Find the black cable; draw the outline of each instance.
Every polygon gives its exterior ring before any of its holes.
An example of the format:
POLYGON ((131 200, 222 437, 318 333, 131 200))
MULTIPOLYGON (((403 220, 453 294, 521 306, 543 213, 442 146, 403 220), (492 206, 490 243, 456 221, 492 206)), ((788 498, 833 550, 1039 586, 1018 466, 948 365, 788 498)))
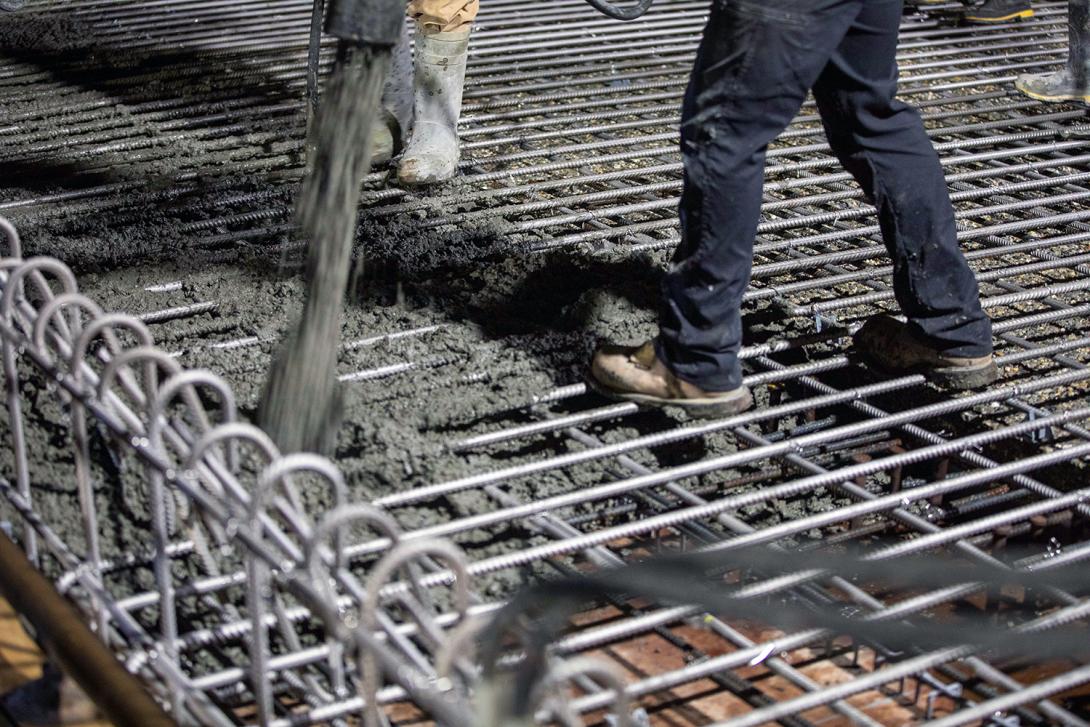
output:
POLYGON ((635 4, 627 7, 621 7, 608 0, 585 0, 594 8, 605 15, 612 18, 625 21, 635 20, 643 16, 650 8, 655 0, 636 0, 635 4))
POLYGON ((786 632, 816 628, 852 636, 857 642, 878 643, 906 654, 962 643, 999 656, 1026 658, 1078 658, 1086 656, 1087 646, 1084 629, 1060 626, 1044 632, 1027 632, 998 627, 990 619, 972 618, 956 623, 882 621, 860 619, 851 610, 815 609, 785 594, 768 598, 738 599, 733 592, 744 585, 724 582, 725 570, 777 565, 782 573, 809 566, 866 579, 927 584, 970 582, 988 589, 1019 582, 1030 587, 1063 584, 1083 593, 1090 588, 1090 575, 1078 563, 1035 574, 979 565, 938 562, 933 558, 899 559, 897 564, 868 562, 832 553, 797 555, 771 552, 757 546, 733 552, 661 556, 624 567, 543 583, 518 593, 495 617, 483 633, 480 652, 487 679, 496 677, 501 655, 515 633, 526 654, 505 690, 509 708, 516 714, 530 713, 533 689, 546 672, 548 647, 570 626, 570 616, 603 597, 622 598, 645 597, 661 603, 696 605, 712 613, 774 624, 786 632))

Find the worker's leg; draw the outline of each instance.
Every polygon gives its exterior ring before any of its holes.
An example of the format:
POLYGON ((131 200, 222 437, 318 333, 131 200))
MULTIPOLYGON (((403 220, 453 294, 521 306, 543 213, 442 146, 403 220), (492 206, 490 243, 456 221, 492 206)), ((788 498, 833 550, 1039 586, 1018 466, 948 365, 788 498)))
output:
POLYGON ((1034 99, 1046 101, 1080 101, 1090 104, 1090 0, 1068 0, 1068 24, 1069 38, 1068 59, 1064 69, 1052 73, 1040 74, 1021 75, 1016 83, 1018 89, 1034 99))
POLYGON ((375 120, 372 135, 372 164, 384 164, 397 154, 408 139, 411 132, 414 108, 413 76, 414 72, 410 37, 406 26, 398 43, 392 51, 386 83, 383 91, 381 116, 375 120))
POLYGON ((457 129, 461 108, 470 32, 478 7, 478 0, 413 0, 409 6, 409 13, 416 21, 414 65, 414 125, 408 146, 399 163, 398 178, 402 184, 417 185, 438 182, 454 176, 460 154, 457 129))
POLYGON ((684 187, 680 208, 682 240, 663 282, 664 302, 656 348, 659 359, 677 376, 708 391, 727 391, 740 386, 741 372, 737 357, 741 344, 741 300, 748 283, 761 202, 766 145, 780 134, 797 113, 812 84, 865 1, 805 0, 787 6, 762 0, 735 0, 714 3, 685 99, 682 117, 682 150, 684 165, 684 187))
POLYGON ((989 357, 992 349, 990 322, 980 306, 977 282, 958 246, 953 210, 939 160, 916 111, 895 99, 897 76, 895 54, 902 4, 900 0, 869 0, 813 88, 830 143, 846 168, 853 174, 877 208, 883 238, 893 260, 893 284, 898 303, 909 320, 908 332, 918 341, 946 357, 989 357))

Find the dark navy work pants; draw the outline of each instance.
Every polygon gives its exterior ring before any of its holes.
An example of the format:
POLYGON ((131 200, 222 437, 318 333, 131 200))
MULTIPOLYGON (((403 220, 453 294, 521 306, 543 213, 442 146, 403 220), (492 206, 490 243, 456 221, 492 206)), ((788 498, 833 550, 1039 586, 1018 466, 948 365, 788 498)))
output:
POLYGON ((766 148, 794 118, 812 88, 830 145, 876 207, 884 241, 893 260, 895 296, 918 338, 954 356, 981 356, 991 352, 991 324, 978 303, 978 285, 957 245, 953 212, 940 163, 916 111, 895 99, 897 75, 895 55, 903 0, 714 0, 684 103, 682 118, 682 147, 685 181, 680 207, 682 239, 663 284, 664 301, 656 347, 660 359, 681 378, 712 392, 736 388, 742 379, 737 356, 741 343, 740 303, 751 273, 753 247, 760 213, 766 148))

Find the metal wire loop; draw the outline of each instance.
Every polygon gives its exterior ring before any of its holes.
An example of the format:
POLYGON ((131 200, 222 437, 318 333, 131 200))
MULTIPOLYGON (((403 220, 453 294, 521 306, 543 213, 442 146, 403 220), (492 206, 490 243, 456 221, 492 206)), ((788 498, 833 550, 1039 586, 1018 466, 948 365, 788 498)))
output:
POLYGON ((7 218, 0 216, 0 232, 2 232, 8 244, 8 254, 4 257, 13 258, 22 258, 22 250, 20 237, 15 227, 7 218))
POLYGON ((32 339, 36 348, 48 357, 46 345, 46 331, 53 317, 59 312, 66 308, 75 308, 82 309, 92 320, 104 315, 103 309, 96 303, 81 293, 64 293, 56 297, 41 308, 33 326, 32 339))

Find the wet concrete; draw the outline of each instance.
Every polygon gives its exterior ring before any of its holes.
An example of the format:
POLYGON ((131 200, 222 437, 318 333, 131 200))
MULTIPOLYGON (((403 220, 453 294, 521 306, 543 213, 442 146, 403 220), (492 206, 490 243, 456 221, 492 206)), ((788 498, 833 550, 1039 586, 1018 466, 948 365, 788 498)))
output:
POLYGON ((313 157, 301 189, 296 211, 300 230, 308 246, 306 293, 300 318, 283 341, 270 369, 258 414, 259 423, 284 453, 303 451, 326 453, 332 448, 340 420, 343 397, 334 375, 340 346, 344 301, 352 265, 352 252, 363 176, 370 168, 372 123, 377 120, 389 59, 388 50, 365 48, 348 52, 330 75, 312 136, 313 157))
MULTIPOLYGON (((515 455, 451 455, 446 446, 460 436, 507 421, 526 420, 527 414, 515 411, 554 386, 579 380, 585 355, 598 335, 647 336, 653 329, 654 276, 629 263, 615 265, 563 256, 525 256, 492 225, 425 233, 407 221, 363 221, 356 244, 354 285, 346 311, 338 372, 345 375, 405 362, 416 366, 406 373, 346 384, 344 423, 339 433, 335 459, 347 472, 354 497, 364 499, 506 464, 510 460, 538 458, 548 450, 535 447, 515 455), (421 335, 354 346, 357 340, 433 326, 441 328, 421 335)), ((125 204, 104 215, 64 214, 19 218, 29 254, 56 254, 78 272, 82 289, 108 309, 136 313, 211 301, 217 305, 209 314, 152 325, 157 344, 188 367, 207 367, 224 376, 234 387, 244 416, 253 417, 272 350, 298 311, 303 292, 299 251, 282 248, 294 235, 271 235, 249 249, 210 243, 223 229, 184 233, 178 228, 224 211, 223 200, 260 191, 252 181, 227 190, 220 184, 151 209, 125 204), (223 348, 215 346, 254 337, 258 344, 223 348), (176 281, 181 284, 162 293, 145 289, 176 281)), ((74 490, 71 460, 63 448, 65 429, 51 424, 64 416, 57 408, 34 411, 43 420, 30 428, 40 504, 63 533, 79 526, 74 490)), ((139 486, 105 470, 100 472, 103 519, 117 524, 107 532, 106 552, 125 551, 144 542, 147 511, 130 503, 137 495, 110 496, 139 486)), ((493 506, 485 495, 466 493, 451 497, 446 505, 397 511, 405 527, 416 527, 493 506)), ((492 552, 533 542, 537 537, 512 527, 485 536, 468 534, 466 544, 492 552)), ((557 473, 519 492, 539 496, 572 487, 566 475, 557 473)), ((260 195, 264 201, 290 198, 291 185, 271 186, 260 195)))
MULTIPOLYGON (((187 367, 212 369, 233 385, 244 418, 253 419, 273 351, 302 307, 304 256, 291 220, 301 174, 304 123, 300 91, 255 61, 260 53, 204 53, 179 49, 132 52, 97 48, 77 28, 4 25, 0 44, 19 63, 35 67, 30 42, 73 60, 50 70, 63 97, 23 94, 7 108, 12 117, 29 117, 20 133, 50 147, 33 153, 0 155, 0 172, 13 181, 0 192, 0 202, 116 184, 120 190, 6 211, 23 233, 27 253, 58 255, 78 272, 82 289, 108 309, 142 313, 188 304, 215 302, 209 313, 152 325, 157 343, 187 367), (157 103, 201 105, 201 114, 225 113, 230 124, 209 126, 209 134, 176 133, 172 110, 157 116, 136 107, 157 103), (100 103, 92 119, 107 131, 120 124, 121 132, 75 131, 57 108, 100 103), (287 112, 250 116, 235 100, 283 101, 287 112), (146 141, 143 147, 82 153, 81 146, 107 146, 117 138, 146 141), (146 288, 176 281, 180 285, 158 292, 146 288)), ((611 256, 576 250, 530 253, 531 236, 510 235, 509 221, 494 220, 427 230, 417 214, 362 220, 353 249, 354 273, 341 333, 345 344, 335 367, 340 375, 364 375, 345 385, 344 416, 332 451, 355 499, 362 500, 579 449, 561 433, 465 453, 453 454, 448 445, 466 436, 535 420, 526 404, 554 387, 580 381, 588 353, 598 339, 636 343, 654 334, 659 279, 668 252, 611 256), (353 345, 357 341, 419 329, 426 333, 353 345)), ((35 500, 49 523, 80 548, 79 508, 64 412, 38 379, 25 387, 29 409, 35 500)), ((146 546, 148 521, 143 470, 130 459, 119 469, 96 438, 94 476, 106 554, 130 552, 146 546)), ((523 502, 602 483, 625 471, 612 460, 519 479, 503 486, 523 502)), ((416 528, 497 507, 487 493, 469 491, 393 512, 405 528, 416 528)), ((516 522, 455 536, 474 559, 524 548, 545 539, 516 522)), ((643 466, 667 467, 735 450, 733 437, 721 434, 629 455, 643 466)), ((754 526, 769 525, 846 502, 821 492, 749 508, 743 515, 754 526)), ((668 411, 647 412, 586 428, 608 444, 673 426, 682 418, 668 411)), ((747 344, 807 330, 810 323, 759 305, 747 308, 747 344)), ((506 593, 524 574, 508 572, 486 577, 480 587, 491 596, 506 593)), ((119 590, 151 586, 147 572, 118 575, 119 590)), ((316 515, 329 506, 326 490, 314 487, 304 495, 316 515)), ((815 346, 779 359, 790 362, 826 356, 834 349, 815 346)), ((739 473, 725 472, 692 483, 710 491, 739 473)), ((822 377, 835 385, 857 385, 858 370, 822 377)), ((606 403, 590 396, 556 407, 562 412, 606 403)), ((457 181, 439 190, 442 195, 476 191, 471 182, 457 181)), ((980 420, 937 423, 953 432, 977 428, 980 420)), ((6 417, 0 417, 0 442, 10 441, 6 417)), ((893 398, 876 402, 892 410, 904 405, 893 398)), ((757 388, 758 405, 768 403, 768 389, 757 388)), ((788 419, 773 426, 783 429, 802 422, 788 419)), ((583 507, 559 514, 586 514, 583 507)))

